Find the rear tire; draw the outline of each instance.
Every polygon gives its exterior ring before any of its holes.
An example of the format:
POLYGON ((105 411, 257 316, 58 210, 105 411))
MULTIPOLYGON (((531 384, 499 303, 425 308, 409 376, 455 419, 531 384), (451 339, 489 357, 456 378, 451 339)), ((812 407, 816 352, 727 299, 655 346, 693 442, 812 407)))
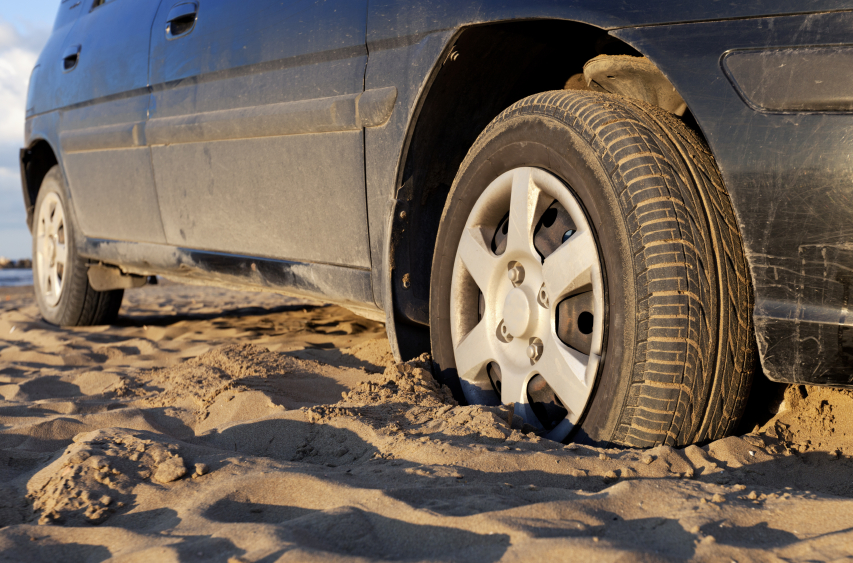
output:
POLYGON ((75 241, 75 226, 67 204, 64 179, 58 165, 50 169, 42 182, 35 205, 33 230, 33 266, 34 290, 39 309, 44 319, 49 323, 61 326, 88 326, 112 323, 116 318, 123 298, 123 290, 99 292, 91 288, 88 279, 88 260, 78 256, 75 241))
MULTIPOLYGON (((581 413, 575 413, 562 436, 548 437, 643 447, 665 444, 679 446, 721 438, 735 429, 748 397, 755 360, 750 278, 734 213, 718 170, 707 146, 675 116, 647 104, 607 94, 560 91, 534 95, 513 105, 494 120, 479 137, 459 169, 441 219, 432 268, 430 312, 432 352, 442 371, 456 371, 459 342, 473 332, 471 317, 453 296, 466 291, 453 271, 463 234, 471 232, 473 216, 484 239, 497 232, 498 223, 476 212, 478 202, 502 175, 521 169, 538 169, 559 179, 582 208, 598 249, 605 296, 600 360, 581 413)), ((468 402, 484 402, 471 383, 490 381, 491 370, 471 376, 471 358, 463 358, 469 381, 461 381, 468 402)), ((543 404, 522 411, 530 423, 548 431, 554 421, 542 421, 543 404)), ((548 337, 563 329, 562 343, 574 342, 551 314, 550 334, 536 334, 548 350, 548 337)), ((545 408, 563 407, 573 401, 553 393, 545 408)), ((528 389, 527 397, 534 406, 541 396, 541 377, 535 394, 528 389)), ((486 294, 493 290, 481 287, 483 307, 496 307, 486 294)), ((482 320, 501 319, 502 312, 480 313, 482 320)), ((494 208, 489 216, 500 217, 505 210, 494 208)), ((540 372, 531 359, 530 377, 540 372)), ((544 270, 549 256, 541 252, 544 270)), ((494 326, 480 332, 491 335, 494 326)))

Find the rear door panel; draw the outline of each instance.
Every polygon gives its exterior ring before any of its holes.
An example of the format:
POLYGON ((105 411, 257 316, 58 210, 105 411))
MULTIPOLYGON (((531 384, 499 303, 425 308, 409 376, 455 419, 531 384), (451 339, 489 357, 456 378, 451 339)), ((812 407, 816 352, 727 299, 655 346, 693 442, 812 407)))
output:
POLYGON ((169 40, 166 35, 166 16, 177 2, 171 1, 162 4, 152 35, 152 102, 148 131, 167 240, 176 246, 237 254, 368 268, 370 264, 364 184, 363 129, 357 124, 356 101, 363 88, 366 59, 366 1, 314 0, 231 2, 224 0, 201 0, 194 29, 189 35, 169 40))

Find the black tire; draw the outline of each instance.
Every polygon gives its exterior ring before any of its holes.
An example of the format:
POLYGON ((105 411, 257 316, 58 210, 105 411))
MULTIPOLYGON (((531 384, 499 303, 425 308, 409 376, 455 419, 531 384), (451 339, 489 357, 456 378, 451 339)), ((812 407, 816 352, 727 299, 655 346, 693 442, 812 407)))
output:
POLYGON ((748 397, 756 359, 752 318, 753 299, 747 263, 731 203, 709 148, 675 116, 647 104, 607 94, 573 91, 557 91, 533 95, 509 107, 482 132, 460 167, 441 218, 432 268, 430 314, 433 356, 443 372, 455 368, 449 318, 450 281, 457 246, 471 208, 490 182, 508 170, 524 166, 545 169, 565 182, 582 204, 594 231, 607 281, 605 350, 593 392, 584 414, 570 436, 579 441, 649 447, 659 444, 678 446, 721 438, 735 429, 748 397))
POLYGON ((88 326, 112 323, 117 317, 123 297, 123 290, 118 290, 99 292, 91 288, 88 279, 87 260, 77 254, 73 215, 68 208, 64 178, 58 165, 50 169, 41 183, 34 211, 33 238, 33 260, 34 290, 39 309, 44 319, 49 323, 61 326, 88 326), (51 195, 58 199, 64 214, 63 242, 67 247, 67 258, 62 277, 61 290, 58 301, 51 304, 40 281, 42 263, 38 257, 38 224, 45 201, 52 199, 51 195))

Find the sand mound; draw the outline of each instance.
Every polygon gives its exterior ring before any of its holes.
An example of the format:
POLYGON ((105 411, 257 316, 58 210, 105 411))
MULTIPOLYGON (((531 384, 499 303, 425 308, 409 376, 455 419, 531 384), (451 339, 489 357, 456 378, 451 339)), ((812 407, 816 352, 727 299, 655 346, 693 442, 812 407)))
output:
MULTIPOLYGON (((435 434, 445 437, 465 437, 480 443, 499 443, 509 438, 522 441, 526 439, 520 430, 528 434, 536 431, 533 427, 525 424, 520 416, 514 415, 511 409, 505 406, 490 407, 484 406, 459 406, 448 387, 439 384, 432 375, 433 366, 430 357, 425 354, 419 358, 405 363, 391 365, 384 371, 382 381, 362 383, 352 391, 343 395, 343 399, 334 405, 307 408, 308 420, 313 423, 325 423, 336 417, 354 417, 380 431, 405 436, 424 436, 435 434)), ((539 441, 538 437, 532 436, 532 441, 539 441)))
MULTIPOLYGON (((39 524, 60 523, 71 525, 102 522, 113 512, 132 501, 134 490, 143 482, 169 483, 185 476, 188 470, 176 444, 161 443, 160 436, 109 428, 74 436, 74 444, 67 449, 62 456, 29 480, 27 498, 33 502, 33 510, 40 513, 39 524)), ((207 466, 201 464, 193 470, 200 474, 207 473, 207 466)))
POLYGON ((163 389, 146 398, 146 402, 152 406, 189 406, 195 410, 198 418, 203 421, 209 414, 208 410, 219 395, 229 390, 244 391, 248 390, 247 383, 265 379, 287 372, 297 360, 290 359, 280 354, 275 354, 252 344, 228 345, 217 348, 179 365, 137 378, 137 381, 146 380, 163 389))
POLYGON ((853 390, 838 389, 810 386, 789 386, 785 393, 785 398, 778 415, 765 426, 765 434, 780 440, 784 449, 804 453, 810 451, 827 452, 837 455, 853 455, 853 390))
POLYGON ((354 347, 343 350, 342 352, 364 362, 371 364, 380 368, 385 368, 395 363, 388 341, 385 339, 373 339, 365 342, 354 347))
POLYGON ((183 408, 194 411, 198 422, 206 420, 214 410, 213 406, 227 394, 227 402, 247 392, 258 391, 267 399, 264 403, 292 408, 336 398, 347 388, 369 378, 369 374, 361 368, 340 368, 316 361, 297 358, 281 352, 273 352, 253 344, 223 345, 170 368, 135 373, 125 379, 120 387, 114 392, 114 396, 140 399, 142 404, 151 407, 183 408))
POLYGON ((450 389, 437 383, 432 374, 433 367, 429 355, 425 354, 419 358, 405 363, 392 365, 386 368, 383 374, 384 379, 381 383, 363 382, 352 391, 343 395, 343 402, 358 405, 403 404, 425 407, 442 407, 446 405, 457 406, 456 402, 452 397, 450 389))

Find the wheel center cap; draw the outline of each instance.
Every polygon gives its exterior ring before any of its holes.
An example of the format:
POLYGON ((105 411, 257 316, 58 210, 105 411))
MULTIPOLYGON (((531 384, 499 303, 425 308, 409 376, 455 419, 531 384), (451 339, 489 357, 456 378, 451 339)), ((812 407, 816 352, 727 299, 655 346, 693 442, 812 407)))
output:
POLYGON ((56 246, 55 242, 51 236, 47 240, 47 253, 48 259, 52 262, 54 261, 56 254, 56 246))
POLYGON ((520 288, 514 288, 509 293, 506 298, 504 305, 503 316, 504 323, 510 335, 514 337, 524 337, 530 329, 532 324, 531 303, 530 299, 526 293, 520 288))

